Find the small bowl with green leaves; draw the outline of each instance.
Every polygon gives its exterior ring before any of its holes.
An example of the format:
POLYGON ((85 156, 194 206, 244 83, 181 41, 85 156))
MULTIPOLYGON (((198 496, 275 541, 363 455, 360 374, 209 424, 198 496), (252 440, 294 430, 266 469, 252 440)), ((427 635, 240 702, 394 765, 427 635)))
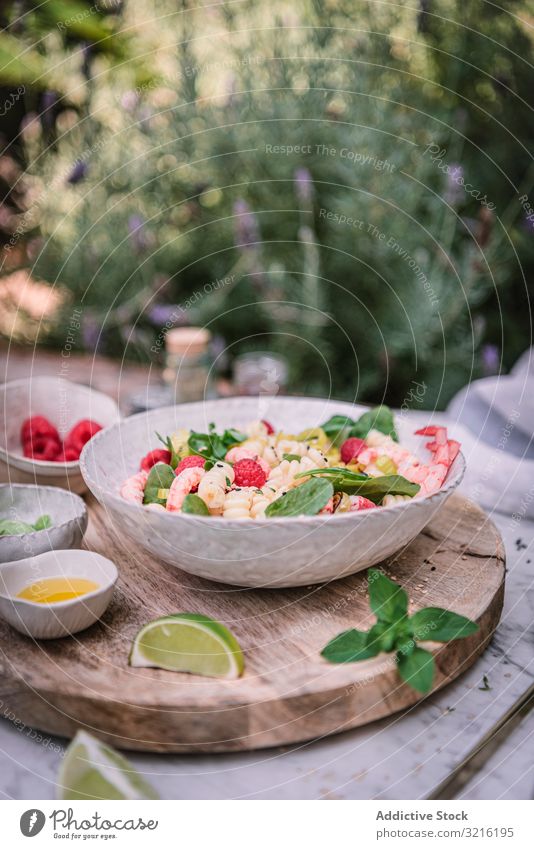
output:
POLYGON ((0 485, 0 563, 14 561, 44 553, 50 551, 80 547, 87 525, 87 511, 83 500, 75 494, 61 488, 18 484, 0 485))

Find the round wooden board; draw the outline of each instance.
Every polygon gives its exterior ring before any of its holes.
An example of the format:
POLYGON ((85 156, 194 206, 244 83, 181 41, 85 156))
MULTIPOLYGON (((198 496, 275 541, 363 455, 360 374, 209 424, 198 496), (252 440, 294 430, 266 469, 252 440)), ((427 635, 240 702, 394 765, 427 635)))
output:
MULTIPOLYGON (((81 727, 120 748, 167 752, 237 751, 298 742, 359 726, 413 705, 420 697, 400 680, 390 654, 356 664, 330 665, 320 657, 320 651, 331 638, 350 627, 368 629, 374 620, 369 612, 365 572, 327 585, 294 589, 252 591, 210 583, 163 565, 108 529, 104 510, 90 498, 90 523, 85 545, 115 560, 121 573, 112 605, 101 622, 79 635, 61 640, 33 642, 0 622, 1 669, 0 698, 21 722, 47 732, 70 737, 81 727), (158 615, 180 611, 204 612, 225 623, 236 635, 246 655, 245 677, 232 682, 155 670, 128 667, 130 643, 140 626, 158 615)), ((480 509, 459 496, 453 496, 416 540, 381 567, 408 590, 411 610, 426 606, 448 607, 479 622, 480 629, 474 636, 445 645, 426 644, 434 651, 437 669, 435 690, 447 683, 471 665, 485 648, 500 618, 504 588, 504 549, 496 528, 480 509)))

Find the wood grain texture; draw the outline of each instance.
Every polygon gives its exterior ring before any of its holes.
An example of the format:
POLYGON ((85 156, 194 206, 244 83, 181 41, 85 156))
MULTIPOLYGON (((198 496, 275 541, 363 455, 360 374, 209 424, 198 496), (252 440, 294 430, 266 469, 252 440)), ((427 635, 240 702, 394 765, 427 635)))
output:
MULTIPOLYGON (((400 680, 389 654, 356 664, 328 665, 318 653, 334 635, 350 627, 369 628, 373 621, 368 605, 365 572, 328 585, 279 590, 245 590, 207 582, 165 566, 109 530, 103 508, 88 498, 90 521, 85 546, 115 560, 121 574, 113 602, 101 622, 84 632, 68 639, 35 643, 0 623, 0 697, 20 721, 48 732, 71 737, 80 726, 120 748, 167 752, 238 751, 301 741, 362 725, 413 705, 420 696, 400 680), (246 654, 246 673, 239 681, 223 681, 158 670, 129 668, 127 662, 131 641, 140 626, 156 616, 177 611, 205 612, 232 628, 246 654)), ((427 606, 447 607, 475 619, 481 628, 474 636, 445 645, 425 644, 434 651, 437 667, 435 690, 447 683, 471 665, 486 646, 500 618, 504 587, 504 548, 496 528, 480 509, 459 496, 453 496, 414 542, 382 565, 385 572, 408 590, 411 610, 427 606)))

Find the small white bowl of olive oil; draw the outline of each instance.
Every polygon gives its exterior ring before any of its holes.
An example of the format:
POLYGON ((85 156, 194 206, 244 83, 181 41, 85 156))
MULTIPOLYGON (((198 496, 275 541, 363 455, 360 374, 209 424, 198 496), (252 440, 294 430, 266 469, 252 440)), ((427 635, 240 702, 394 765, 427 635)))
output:
POLYGON ((118 574, 115 564, 110 560, 94 552, 70 549, 48 552, 32 557, 0 565, 0 616, 21 633, 37 639, 50 639, 71 635, 87 628, 101 617, 109 605, 118 574))

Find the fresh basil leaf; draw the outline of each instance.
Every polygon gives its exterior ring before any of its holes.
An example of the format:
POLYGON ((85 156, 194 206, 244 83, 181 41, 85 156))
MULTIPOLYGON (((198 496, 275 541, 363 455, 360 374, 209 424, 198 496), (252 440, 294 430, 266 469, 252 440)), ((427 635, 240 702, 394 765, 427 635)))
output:
POLYGON ((359 631, 355 629, 351 629, 341 633, 329 642, 320 653, 329 663, 345 663, 361 661, 375 656, 381 651, 378 645, 370 645, 367 639, 369 635, 365 632, 359 631))
POLYGON ((290 490, 285 494, 270 504, 265 511, 266 517, 284 517, 302 515, 316 515, 328 502, 333 495, 333 488, 331 483, 323 478, 313 478, 294 489, 290 490))
POLYGON ((343 415, 334 415, 326 422, 320 426, 329 439, 337 446, 341 445, 343 441, 347 438, 352 427, 356 424, 355 420, 343 415))
POLYGON ((434 659, 431 653, 417 646, 416 646, 411 653, 405 654, 398 652, 396 657, 397 667, 401 678, 414 689, 424 694, 431 690, 434 677, 435 664, 434 659))
POLYGON ((408 597, 406 592, 398 585, 377 569, 368 569, 368 584, 371 610, 376 614, 378 621, 393 624, 398 623, 407 616, 408 606, 408 597))
POLYGON ((19 521, 6 519, 2 519, 0 522, 0 536, 4 536, 19 535, 28 533, 32 533, 35 529, 31 524, 19 521))
POLYGON ((33 526, 34 530, 37 531, 47 529, 51 527, 52 525, 51 517, 48 514, 44 514, 37 519, 33 526))
POLYGON ((367 637, 368 645, 379 652, 391 652, 396 645, 398 633, 397 628, 397 623, 390 623, 380 619, 369 631, 367 637))
POLYGON ((166 504, 166 499, 161 499, 158 495, 160 489, 169 489, 176 478, 175 473, 171 466, 163 463, 157 463, 150 471, 145 486, 143 501, 144 504, 155 503, 162 504, 166 504))
POLYGON ((370 430, 377 430, 389 436, 396 441, 398 441, 398 437, 395 429, 393 413, 389 407, 383 405, 374 408, 361 415, 350 429, 349 436, 355 436, 365 440, 370 430))
POLYGON ((434 607, 429 607, 418 611, 410 617, 410 623, 416 640, 429 640, 439 642, 445 642, 469 636, 477 632, 479 627, 475 622, 461 615, 445 609, 434 607))
POLYGON ((282 456, 283 460, 294 461, 299 461, 302 459, 300 455, 294 454, 289 454, 283 454, 282 456))
POLYGON ((209 510, 205 502, 198 495, 190 493, 184 499, 182 506, 182 512, 188 514, 195 515, 208 516, 210 515, 209 510))

